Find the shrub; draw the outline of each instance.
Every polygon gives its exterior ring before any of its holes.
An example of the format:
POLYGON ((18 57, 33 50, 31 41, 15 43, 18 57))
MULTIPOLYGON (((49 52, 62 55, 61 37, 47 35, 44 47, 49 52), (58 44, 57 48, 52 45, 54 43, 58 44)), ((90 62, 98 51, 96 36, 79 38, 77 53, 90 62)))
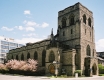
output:
POLYGON ((0 64, 0 73, 7 73, 8 71, 8 70, 5 64, 0 64))
POLYGON ((104 74, 104 66, 102 64, 98 64, 99 70, 99 74, 104 74))
POLYGON ((81 76, 81 70, 77 70, 73 73, 78 73, 78 76, 81 76))
POLYGON ((9 60, 6 64, 6 66, 8 69, 17 70, 29 71, 33 71, 33 72, 37 70, 37 66, 38 62, 37 61, 32 59, 28 59, 28 61, 21 61, 13 60, 9 60))
POLYGON ((28 59, 28 61, 22 61, 14 60, 10 60, 5 64, 0 64, 0 72, 3 73, 8 71, 10 73, 15 74, 19 74, 24 73, 22 74, 26 73, 25 71, 27 71, 28 74, 29 71, 29 73, 36 72, 36 71, 38 67, 38 62, 37 61, 32 59, 28 59))

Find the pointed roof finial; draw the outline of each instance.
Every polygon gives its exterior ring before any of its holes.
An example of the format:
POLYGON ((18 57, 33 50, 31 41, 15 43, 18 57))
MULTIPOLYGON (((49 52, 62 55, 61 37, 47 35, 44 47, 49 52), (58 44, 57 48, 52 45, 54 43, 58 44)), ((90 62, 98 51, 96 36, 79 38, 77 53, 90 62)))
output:
POLYGON ((52 27, 51 34, 52 36, 53 33, 53 29, 52 27))

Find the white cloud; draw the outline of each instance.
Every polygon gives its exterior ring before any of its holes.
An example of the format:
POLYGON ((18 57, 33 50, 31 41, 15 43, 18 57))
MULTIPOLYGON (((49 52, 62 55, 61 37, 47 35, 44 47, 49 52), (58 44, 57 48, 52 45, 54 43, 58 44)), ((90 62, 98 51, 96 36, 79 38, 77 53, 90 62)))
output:
POLYGON ((35 28, 31 27, 26 27, 26 31, 35 31, 35 28))
POLYGON ((49 26, 49 24, 45 22, 43 22, 42 27, 44 28, 49 26))
POLYGON ((49 24, 45 22, 44 22, 41 24, 39 24, 33 21, 26 21, 26 19, 23 23, 26 25, 24 26, 31 27, 40 27, 44 28, 49 26, 49 24))
POLYGON ((34 37, 38 36, 34 33, 30 33, 28 34, 24 34, 23 36, 33 37, 36 36, 34 37))
POLYGON ((23 30, 25 28, 22 26, 16 26, 14 27, 20 30, 23 30))
POLYGON ((31 14, 29 10, 25 10, 24 13, 25 14, 29 14, 30 15, 31 14))
POLYGON ((33 27, 29 27, 25 26, 27 27, 20 26, 16 26, 14 27, 20 30, 31 31, 35 31, 35 28, 33 27))
POLYGON ((0 29, 8 31, 13 31, 15 29, 11 28, 9 28, 4 26, 0 29))
POLYGON ((22 44, 29 43, 33 43, 39 41, 43 40, 42 39, 36 38, 23 38, 21 39, 16 39, 15 41, 18 43, 22 44))
POLYGON ((25 20, 24 19, 23 24, 26 24, 28 22, 25 20))
POLYGON ((37 23, 32 21, 28 21, 26 24, 26 26, 36 26, 37 23))
POLYGON ((104 51, 104 39, 101 39, 97 41, 96 44, 96 50, 97 52, 101 52, 104 51))
POLYGON ((44 28, 49 26, 49 24, 45 22, 44 22, 41 24, 39 24, 33 21, 29 21, 25 20, 23 22, 24 26, 15 26, 14 28, 21 30, 30 31, 35 31, 36 26, 37 27, 44 28))

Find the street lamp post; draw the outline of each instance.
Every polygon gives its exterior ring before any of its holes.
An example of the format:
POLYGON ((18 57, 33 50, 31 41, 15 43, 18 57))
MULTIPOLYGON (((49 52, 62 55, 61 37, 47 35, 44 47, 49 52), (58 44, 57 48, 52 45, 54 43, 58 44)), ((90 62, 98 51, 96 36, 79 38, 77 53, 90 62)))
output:
POLYGON ((55 73, 57 79, 58 71, 58 61, 53 61, 53 62, 55 65, 55 73))
POLYGON ((53 64, 55 64, 55 73, 57 79, 58 71, 58 64, 60 64, 60 54, 59 49, 57 44, 58 51, 57 49, 57 57, 56 61, 53 61, 53 64))

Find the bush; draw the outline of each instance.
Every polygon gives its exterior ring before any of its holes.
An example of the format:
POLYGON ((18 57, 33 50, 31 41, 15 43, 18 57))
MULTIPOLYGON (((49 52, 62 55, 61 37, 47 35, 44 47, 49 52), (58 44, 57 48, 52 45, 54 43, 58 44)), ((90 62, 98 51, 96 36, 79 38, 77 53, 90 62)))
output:
POLYGON ((17 74, 23 74, 23 75, 34 74, 35 73, 36 75, 37 71, 36 73, 38 66, 38 62, 37 61, 32 59, 28 59, 28 61, 22 61, 14 60, 10 60, 5 64, 0 64, 0 73, 4 73, 17 74), (26 73, 27 73, 28 74, 26 74, 26 73))
POLYGON ((32 59, 28 59, 28 61, 22 61, 14 60, 10 60, 5 64, 0 64, 0 73, 1 73, 5 74, 3 73, 16 74, 22 75, 35 76, 43 76, 45 73, 45 68, 44 67, 40 67, 38 66, 38 62, 37 61, 32 59))
POLYGON ((99 74, 104 74, 104 66, 102 64, 98 64, 99 70, 99 74))
POLYGON ((73 73, 76 74, 74 73, 78 73, 78 76, 81 76, 81 70, 77 70, 73 73))

